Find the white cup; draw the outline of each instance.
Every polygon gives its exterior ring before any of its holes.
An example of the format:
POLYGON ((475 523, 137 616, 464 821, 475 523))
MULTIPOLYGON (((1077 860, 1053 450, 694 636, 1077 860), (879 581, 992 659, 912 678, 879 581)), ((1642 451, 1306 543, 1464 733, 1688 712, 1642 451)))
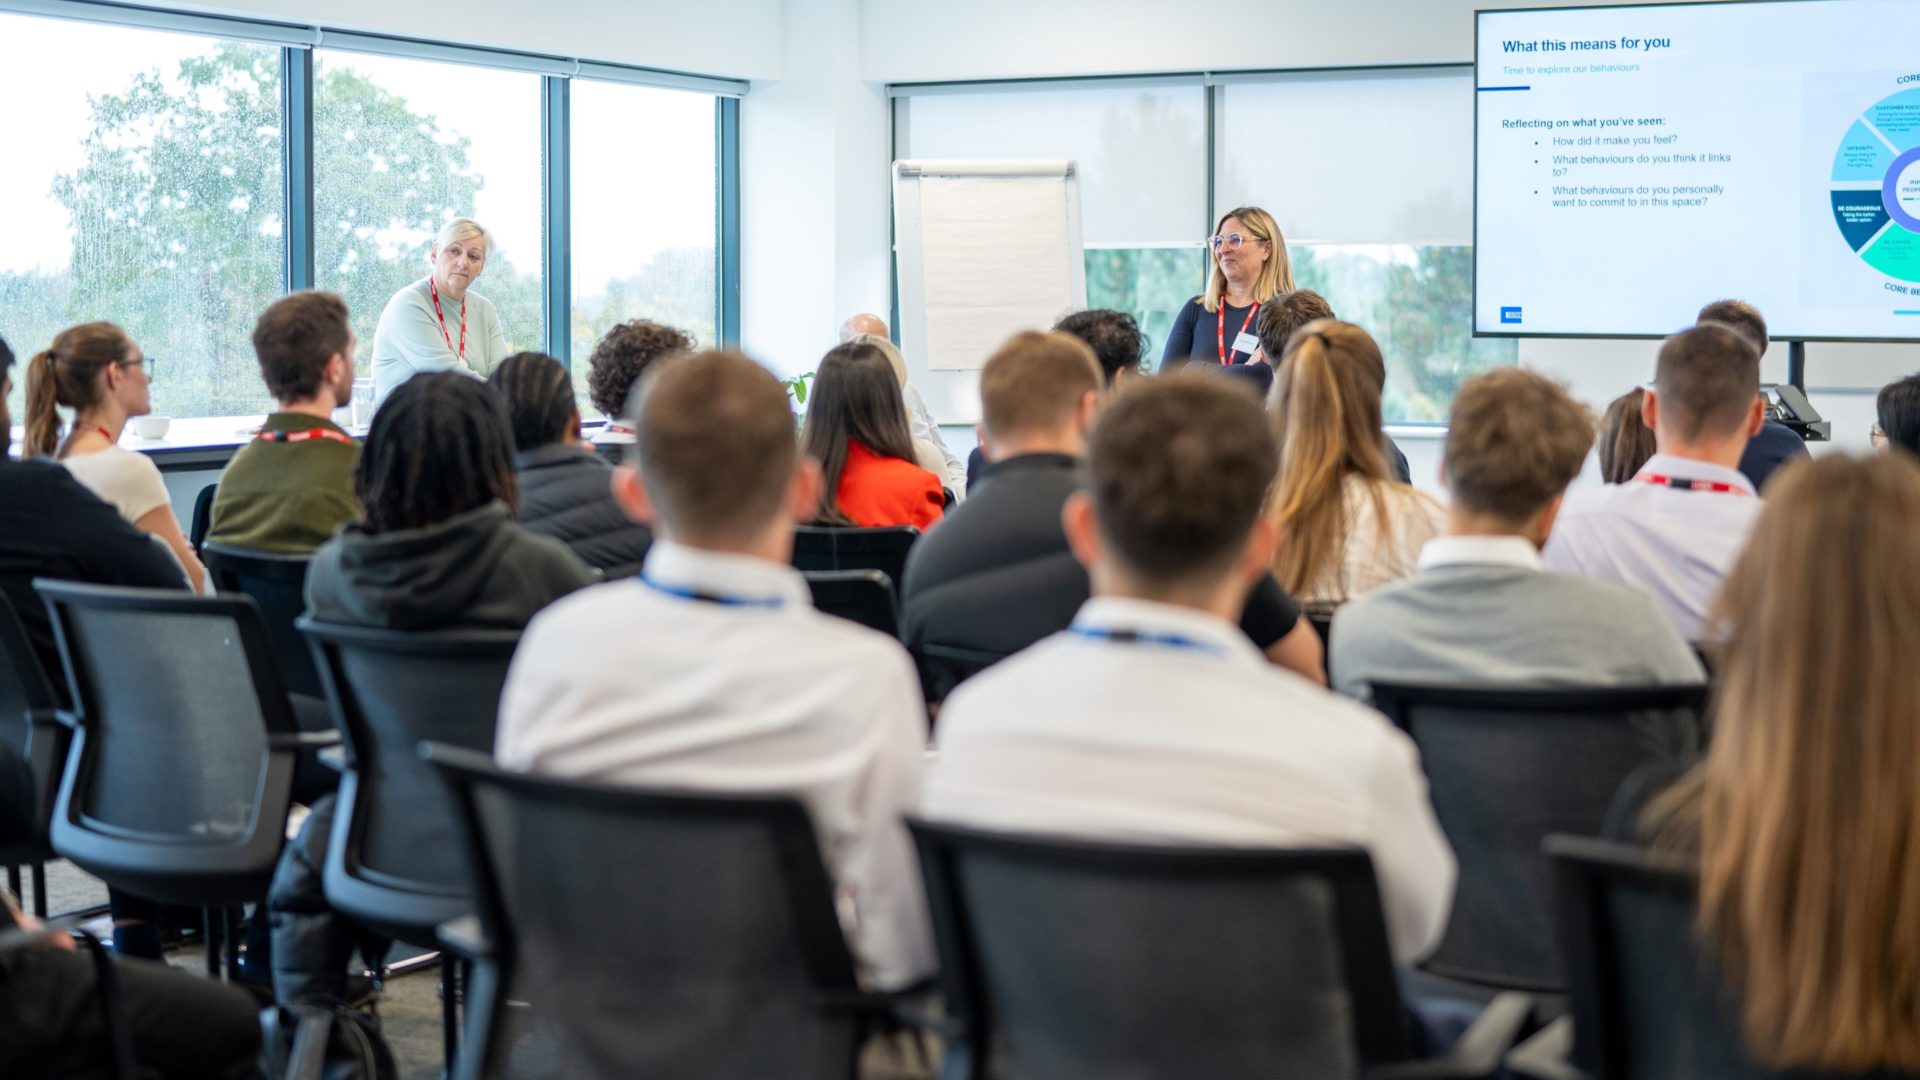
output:
POLYGON ((131 424, 137 437, 144 440, 159 440, 165 438, 170 426, 170 417, 157 415, 148 415, 131 418, 131 424))

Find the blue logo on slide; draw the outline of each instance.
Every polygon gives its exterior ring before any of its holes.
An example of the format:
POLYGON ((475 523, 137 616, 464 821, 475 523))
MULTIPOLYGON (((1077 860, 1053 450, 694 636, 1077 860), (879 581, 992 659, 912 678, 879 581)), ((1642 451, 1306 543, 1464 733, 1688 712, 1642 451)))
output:
POLYGON ((1522 308, 1518 306, 1500 307, 1499 316, 1501 324, 1518 325, 1522 323, 1522 308))

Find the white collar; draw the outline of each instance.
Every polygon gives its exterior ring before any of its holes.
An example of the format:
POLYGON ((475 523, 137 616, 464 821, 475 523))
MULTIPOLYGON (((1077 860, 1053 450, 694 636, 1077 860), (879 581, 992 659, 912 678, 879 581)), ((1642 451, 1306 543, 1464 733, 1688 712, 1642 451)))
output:
POLYGON ((776 607, 782 605, 811 607, 811 593, 802 574, 790 567, 752 556, 706 550, 663 539, 656 539, 649 549, 641 573, 644 580, 657 586, 776 607))
POLYGON ((1072 623, 1071 632, 1092 631, 1096 633, 1126 631, 1181 640, 1200 650, 1259 667, 1266 667, 1266 659, 1238 627, 1208 613, 1182 606, 1126 597, 1094 597, 1082 605, 1072 623))
POLYGON ((1665 453, 1655 453, 1635 475, 1635 483, 1642 476, 1651 474, 1695 480, 1723 483, 1744 491, 1750 496, 1757 493, 1750 480, 1740 471, 1712 463, 1665 453))
POLYGON ((1540 550, 1525 537, 1484 535, 1436 537, 1423 546, 1418 559, 1419 570, 1458 565, 1490 565, 1537 571, 1546 569, 1540 550))

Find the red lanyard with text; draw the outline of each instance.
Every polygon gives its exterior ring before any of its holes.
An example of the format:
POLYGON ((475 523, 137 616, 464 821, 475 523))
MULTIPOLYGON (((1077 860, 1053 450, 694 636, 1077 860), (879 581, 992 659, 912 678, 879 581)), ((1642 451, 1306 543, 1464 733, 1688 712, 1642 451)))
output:
POLYGON ((1724 482, 1682 478, 1659 474, 1638 474, 1635 479, 1641 482, 1672 488, 1677 490, 1729 494, 1750 498, 1753 494, 1749 489, 1724 482))
MULTIPOLYGON (((429 281, 433 305, 443 333, 443 338, 451 349, 455 348, 442 311, 436 282, 430 276, 429 281)), ((466 304, 463 297, 461 312, 460 333, 457 358, 464 361, 464 350, 467 333, 466 304)))
MULTIPOLYGON (((1225 345, 1224 332, 1224 325, 1227 303, 1224 297, 1220 301, 1217 319, 1217 339, 1220 363, 1226 365, 1231 364, 1230 355, 1225 345)), ((1248 313, 1236 337, 1237 341, 1239 334, 1244 334, 1256 315, 1260 305, 1257 301, 1248 313)))
POLYGON ((336 430, 316 428, 302 431, 282 432, 261 430, 256 437, 261 441, 295 443, 318 439, 324 439, 354 445, 356 441, 349 436, 336 430))

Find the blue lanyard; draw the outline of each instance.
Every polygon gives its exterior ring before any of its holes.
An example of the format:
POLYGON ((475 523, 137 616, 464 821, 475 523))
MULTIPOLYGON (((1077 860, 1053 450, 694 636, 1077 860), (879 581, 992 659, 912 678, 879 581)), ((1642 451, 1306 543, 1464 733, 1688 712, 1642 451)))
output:
POLYGON ((781 597, 758 597, 746 598, 725 596, 661 583, 656 581, 643 572, 636 578, 644 585, 660 593, 681 599, 734 607, 776 609, 785 606, 781 597))
POLYGON ((1222 651, 1215 646, 1183 635, 1148 632, 1129 629, 1112 629, 1074 626, 1069 628, 1070 633, 1087 639, 1122 644, 1135 644, 1196 651, 1218 655, 1222 651))

